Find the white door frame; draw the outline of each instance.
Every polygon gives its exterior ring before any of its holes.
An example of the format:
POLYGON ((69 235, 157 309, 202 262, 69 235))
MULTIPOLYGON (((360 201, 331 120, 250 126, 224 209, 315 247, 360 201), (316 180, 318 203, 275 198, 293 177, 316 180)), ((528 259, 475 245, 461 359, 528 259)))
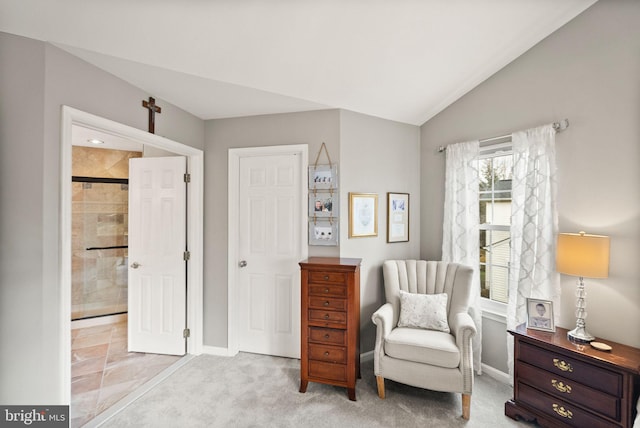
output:
POLYGON ((308 254, 307 214, 308 206, 307 196, 308 192, 307 176, 308 166, 308 145, 303 143, 298 145, 287 145, 229 149, 228 181, 228 322, 227 355, 232 356, 239 352, 238 338, 238 323, 237 319, 238 309, 238 287, 236 287, 239 261, 238 248, 239 220, 239 185, 240 159, 245 157, 296 154, 300 156, 300 208, 299 231, 301 254, 301 259, 305 259, 308 254))
POLYGON ((63 402, 69 403, 71 394, 71 226, 72 188, 71 184, 72 170, 72 124, 100 131, 125 138, 134 142, 151 146, 185 156, 187 160, 188 172, 192 175, 187 198, 187 238, 191 255, 187 268, 187 324, 190 329, 190 337, 187 343, 187 353, 197 355, 202 354, 203 344, 203 158, 203 151, 144 131, 66 106, 62 106, 61 137, 60 190, 60 284, 61 290, 60 301, 62 353, 61 357, 62 391, 63 402))

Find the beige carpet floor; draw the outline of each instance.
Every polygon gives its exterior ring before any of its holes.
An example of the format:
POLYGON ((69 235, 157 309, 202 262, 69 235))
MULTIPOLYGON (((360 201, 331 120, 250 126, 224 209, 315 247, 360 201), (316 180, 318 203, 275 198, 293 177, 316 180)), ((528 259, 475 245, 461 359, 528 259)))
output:
POLYGON ((387 398, 381 401, 377 396, 372 360, 362 364, 362 379, 357 382, 357 402, 349 401, 344 388, 314 383, 310 383, 306 394, 299 393, 299 360, 243 353, 232 358, 205 355, 194 358, 150 391, 105 422, 102 426, 111 427, 379 427, 526 427, 531 425, 514 421, 504 415, 504 402, 511 397, 511 388, 487 376, 477 376, 472 399, 471 419, 465 422, 461 417, 461 395, 424 390, 386 381, 387 398))

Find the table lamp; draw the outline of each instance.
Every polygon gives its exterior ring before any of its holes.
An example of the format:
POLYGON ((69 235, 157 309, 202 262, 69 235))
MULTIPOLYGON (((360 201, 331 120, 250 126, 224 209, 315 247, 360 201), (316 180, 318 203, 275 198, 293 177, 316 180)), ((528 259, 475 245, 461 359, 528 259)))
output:
POLYGON ((596 338, 587 332, 585 320, 587 316, 586 305, 586 293, 583 278, 608 278, 610 240, 608 236, 590 235, 582 231, 578 233, 559 233, 557 244, 556 268, 558 272, 565 274, 579 277, 576 293, 577 298, 576 309, 576 327, 567 333, 568 339, 576 342, 589 343, 596 338))

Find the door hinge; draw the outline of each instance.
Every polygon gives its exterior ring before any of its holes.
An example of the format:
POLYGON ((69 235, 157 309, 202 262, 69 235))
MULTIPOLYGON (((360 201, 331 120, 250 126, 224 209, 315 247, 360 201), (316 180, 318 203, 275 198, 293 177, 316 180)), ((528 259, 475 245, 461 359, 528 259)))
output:
POLYGON ((189 337, 190 337, 190 330, 189 328, 185 328, 183 331, 183 338, 185 338, 185 339, 189 337))
POLYGON ((186 261, 190 260, 190 251, 184 251, 183 256, 184 261, 186 261))
POLYGON ((191 179, 191 177, 190 173, 185 173, 184 176, 184 182, 186 183, 190 183, 191 179))

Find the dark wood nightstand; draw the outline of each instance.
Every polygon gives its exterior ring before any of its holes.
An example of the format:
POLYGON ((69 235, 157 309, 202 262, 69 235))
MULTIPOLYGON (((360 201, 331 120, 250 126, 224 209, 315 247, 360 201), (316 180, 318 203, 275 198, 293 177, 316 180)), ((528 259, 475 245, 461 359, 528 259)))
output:
POLYGON ((514 419, 533 421, 544 427, 570 426, 575 427, 632 427, 635 414, 635 407, 640 391, 640 349, 600 339, 595 340, 612 346, 612 351, 598 351, 588 344, 576 344, 567 339, 567 330, 559 327, 555 333, 528 329, 521 325, 508 332, 514 336, 514 398, 505 403, 505 414, 514 419))

